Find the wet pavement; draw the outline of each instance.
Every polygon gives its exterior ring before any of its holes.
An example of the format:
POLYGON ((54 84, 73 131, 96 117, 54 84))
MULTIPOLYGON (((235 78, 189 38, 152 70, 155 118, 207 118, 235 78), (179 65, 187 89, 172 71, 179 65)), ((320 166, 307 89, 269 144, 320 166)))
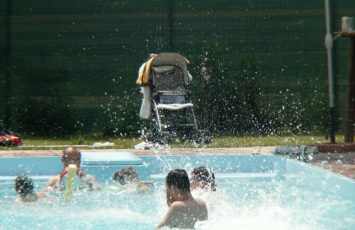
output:
POLYGON ((355 152, 349 152, 345 153, 319 153, 314 155, 314 158, 310 163, 316 166, 344 175, 353 179, 355 179, 355 152))
MULTIPOLYGON (((277 148, 272 146, 268 147, 261 147, 229 148, 166 148, 161 146, 154 150, 148 149, 149 150, 140 149, 87 149, 84 151, 108 151, 131 152, 140 155, 205 155, 209 154, 213 155, 220 154, 274 154, 275 148, 277 148)), ((312 160, 308 162, 308 163, 343 175, 355 179, 355 151, 350 152, 322 152, 314 154, 312 160)), ((21 157, 44 156, 61 156, 61 150, 21 150, 16 149, 12 150, 0 150, 0 157, 21 157)))

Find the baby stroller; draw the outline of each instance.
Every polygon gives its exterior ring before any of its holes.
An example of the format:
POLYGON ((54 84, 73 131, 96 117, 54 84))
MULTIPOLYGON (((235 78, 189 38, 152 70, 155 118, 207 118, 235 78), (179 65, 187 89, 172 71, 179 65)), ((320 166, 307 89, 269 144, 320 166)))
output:
POLYGON ((152 60, 150 68, 149 81, 151 105, 151 121, 150 130, 145 133, 144 135, 147 141, 150 142, 165 144, 174 142, 175 138, 179 138, 181 142, 190 141, 200 143, 207 143, 211 142, 211 138, 206 131, 199 130, 191 98, 191 92, 188 88, 188 83, 192 78, 187 69, 188 60, 185 57, 177 53, 160 53, 152 60))

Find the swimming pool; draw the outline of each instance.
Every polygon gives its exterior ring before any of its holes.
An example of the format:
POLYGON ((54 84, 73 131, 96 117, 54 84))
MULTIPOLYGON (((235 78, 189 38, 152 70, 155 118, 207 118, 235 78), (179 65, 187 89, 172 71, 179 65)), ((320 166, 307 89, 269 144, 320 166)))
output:
POLYGON ((132 161, 108 161, 100 160, 83 162, 87 172, 95 175, 103 186, 103 190, 95 192, 77 193, 71 203, 65 204, 57 200, 48 203, 16 204, 12 202, 16 195, 13 188, 13 179, 19 174, 25 172, 31 175, 35 180, 36 190, 43 188, 44 184, 50 176, 58 173, 61 169, 60 159, 56 157, 12 158, 0 158, 0 207, 0 229, 65 229, 154 229, 167 209, 165 195, 164 178, 168 171, 175 168, 183 168, 190 172, 194 166, 207 166, 215 172, 217 183, 217 192, 194 194, 206 200, 209 210, 209 218, 207 222, 197 224, 196 229, 265 229, 265 227, 275 229, 352 229, 355 225, 355 182, 349 178, 319 169, 297 161, 274 155, 223 155, 163 156, 142 156, 132 161), (110 179, 113 173, 127 166, 132 165, 138 172, 141 180, 154 180, 155 184, 148 192, 142 193, 114 188, 110 179))

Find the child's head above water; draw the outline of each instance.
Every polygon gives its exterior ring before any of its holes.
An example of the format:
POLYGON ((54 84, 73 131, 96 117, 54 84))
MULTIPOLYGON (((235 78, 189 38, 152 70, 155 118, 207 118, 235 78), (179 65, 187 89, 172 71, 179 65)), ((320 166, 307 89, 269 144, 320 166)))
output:
POLYGON ((188 175, 186 171, 182 169, 174 169, 176 170, 171 170, 166 177, 165 181, 166 183, 167 188, 169 188, 173 185, 182 191, 190 192, 190 186, 189 179, 188 175))
POLYGON ((126 168, 125 168, 120 171, 119 171, 114 174, 112 179, 115 181, 116 181, 123 185, 126 184, 128 184, 134 182, 138 182, 138 175, 134 168, 130 167, 126 168))
POLYGON ((32 194, 33 192, 34 187, 32 179, 28 176, 24 174, 19 176, 15 179, 15 189, 18 194, 24 196, 29 195, 27 194, 32 194))
POLYGON ((73 146, 68 146, 70 147, 67 147, 63 150, 62 159, 61 159, 64 165, 64 167, 66 167, 70 164, 74 164, 78 166, 76 167, 80 167, 81 154, 80 150, 73 146))
POLYGON ((214 173, 209 171, 206 167, 201 166, 201 167, 194 168, 191 174, 191 181, 190 179, 191 186, 193 189, 197 188, 210 189, 213 191, 217 190, 216 189, 216 186, 214 173))

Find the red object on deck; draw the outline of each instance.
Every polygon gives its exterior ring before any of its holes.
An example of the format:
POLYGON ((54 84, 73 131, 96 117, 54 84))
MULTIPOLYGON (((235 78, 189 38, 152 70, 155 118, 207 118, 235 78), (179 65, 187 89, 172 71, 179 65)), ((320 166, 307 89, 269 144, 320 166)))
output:
POLYGON ((22 141, 20 137, 19 136, 12 133, 1 133, 0 136, 0 146, 18 146, 22 144, 22 141))

